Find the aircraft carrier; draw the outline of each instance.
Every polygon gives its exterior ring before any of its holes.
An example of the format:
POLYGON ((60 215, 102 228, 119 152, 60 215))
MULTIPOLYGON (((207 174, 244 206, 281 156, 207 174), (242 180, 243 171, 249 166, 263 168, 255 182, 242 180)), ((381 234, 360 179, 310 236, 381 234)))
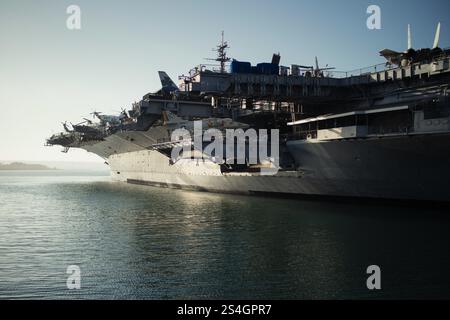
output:
POLYGON ((64 124, 64 131, 47 139, 47 145, 61 145, 66 153, 71 148, 81 148, 102 157, 109 166, 114 180, 143 185, 225 193, 311 197, 333 197, 450 202, 450 106, 448 94, 450 79, 450 50, 439 48, 440 23, 439 23, 432 48, 413 49, 409 26, 407 50, 399 52, 387 49, 380 51, 387 63, 351 71, 341 72, 329 67, 320 67, 317 57, 313 66, 294 64, 282 66, 280 54, 274 54, 271 61, 255 65, 227 57, 228 44, 223 39, 217 47, 217 67, 199 65, 180 77, 177 86, 165 72, 159 72, 162 88, 156 92, 148 94, 119 115, 105 115, 99 112, 77 124, 64 124), (221 155, 204 153, 205 143, 195 144, 195 139, 173 139, 174 130, 182 129, 193 134, 196 124, 200 123, 203 131, 213 128, 223 132, 228 130, 265 129, 270 133, 267 141, 278 145, 277 153, 272 147, 267 158, 258 157, 256 163, 249 161, 249 143, 245 139, 244 162, 231 161, 236 152, 228 152, 221 155), (181 145, 191 152, 186 156, 174 159, 171 151, 181 145))

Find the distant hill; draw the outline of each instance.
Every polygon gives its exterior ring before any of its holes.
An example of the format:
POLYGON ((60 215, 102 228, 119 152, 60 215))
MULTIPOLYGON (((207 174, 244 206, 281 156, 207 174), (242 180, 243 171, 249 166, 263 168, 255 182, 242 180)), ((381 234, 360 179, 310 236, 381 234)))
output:
POLYGON ((13 163, 4 164, 0 163, 0 170, 56 170, 55 168, 51 168, 44 165, 38 164, 28 164, 20 162, 11 162, 13 163))

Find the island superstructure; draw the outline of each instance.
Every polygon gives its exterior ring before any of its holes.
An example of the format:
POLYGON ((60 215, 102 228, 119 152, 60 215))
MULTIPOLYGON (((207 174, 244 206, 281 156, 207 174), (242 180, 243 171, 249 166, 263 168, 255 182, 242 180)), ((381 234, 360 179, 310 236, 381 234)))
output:
POLYGON ((225 193, 314 197, 338 197, 432 201, 450 202, 450 106, 448 94, 450 79, 450 50, 439 48, 439 25, 432 48, 415 50, 409 46, 407 51, 401 52, 385 49, 379 53, 386 58, 388 63, 342 73, 330 67, 321 68, 316 57, 314 66, 294 64, 287 66, 280 65, 281 54, 274 54, 271 61, 257 64, 229 59, 226 53, 228 45, 223 39, 217 48, 220 65, 216 70, 201 64, 178 78, 181 82, 177 86, 165 72, 159 72, 162 88, 156 92, 147 94, 129 109, 116 116, 108 116, 97 112, 93 114, 96 120, 85 119, 82 123, 72 125, 64 124, 65 131, 48 138, 47 145, 62 145, 65 152, 72 148, 81 148, 100 156, 108 163, 114 180, 145 185, 225 193), (182 128, 192 132, 196 121, 200 121, 204 129, 213 128, 222 131, 229 129, 278 129, 278 137, 268 136, 279 144, 279 161, 273 175, 261 174, 262 170, 276 165, 262 160, 255 164, 247 161, 243 164, 221 162, 218 158, 201 156, 202 149, 196 148, 193 141, 172 141, 173 131, 182 128), (188 143, 193 156, 188 159, 172 159, 171 154, 172 148, 188 143))

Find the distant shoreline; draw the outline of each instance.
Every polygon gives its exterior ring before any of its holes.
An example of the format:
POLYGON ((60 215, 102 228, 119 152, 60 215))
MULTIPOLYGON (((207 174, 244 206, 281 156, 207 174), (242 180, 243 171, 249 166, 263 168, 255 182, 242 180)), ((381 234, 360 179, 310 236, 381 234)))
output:
POLYGON ((0 171, 26 170, 33 171, 52 171, 57 170, 59 169, 49 167, 45 165, 37 164, 30 164, 19 162, 13 162, 11 163, 0 163, 0 171))

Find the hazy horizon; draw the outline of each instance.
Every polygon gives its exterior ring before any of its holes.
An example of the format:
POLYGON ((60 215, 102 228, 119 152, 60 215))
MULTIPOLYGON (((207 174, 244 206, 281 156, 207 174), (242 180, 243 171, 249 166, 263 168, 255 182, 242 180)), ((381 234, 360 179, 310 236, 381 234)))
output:
POLYGON ((38 164, 47 166, 51 169, 55 168, 59 170, 85 170, 89 171, 93 170, 98 171, 109 171, 109 167, 104 162, 88 161, 57 161, 35 160, 4 160, 0 159, 0 164, 7 164, 16 162, 20 163, 29 164, 38 164))

